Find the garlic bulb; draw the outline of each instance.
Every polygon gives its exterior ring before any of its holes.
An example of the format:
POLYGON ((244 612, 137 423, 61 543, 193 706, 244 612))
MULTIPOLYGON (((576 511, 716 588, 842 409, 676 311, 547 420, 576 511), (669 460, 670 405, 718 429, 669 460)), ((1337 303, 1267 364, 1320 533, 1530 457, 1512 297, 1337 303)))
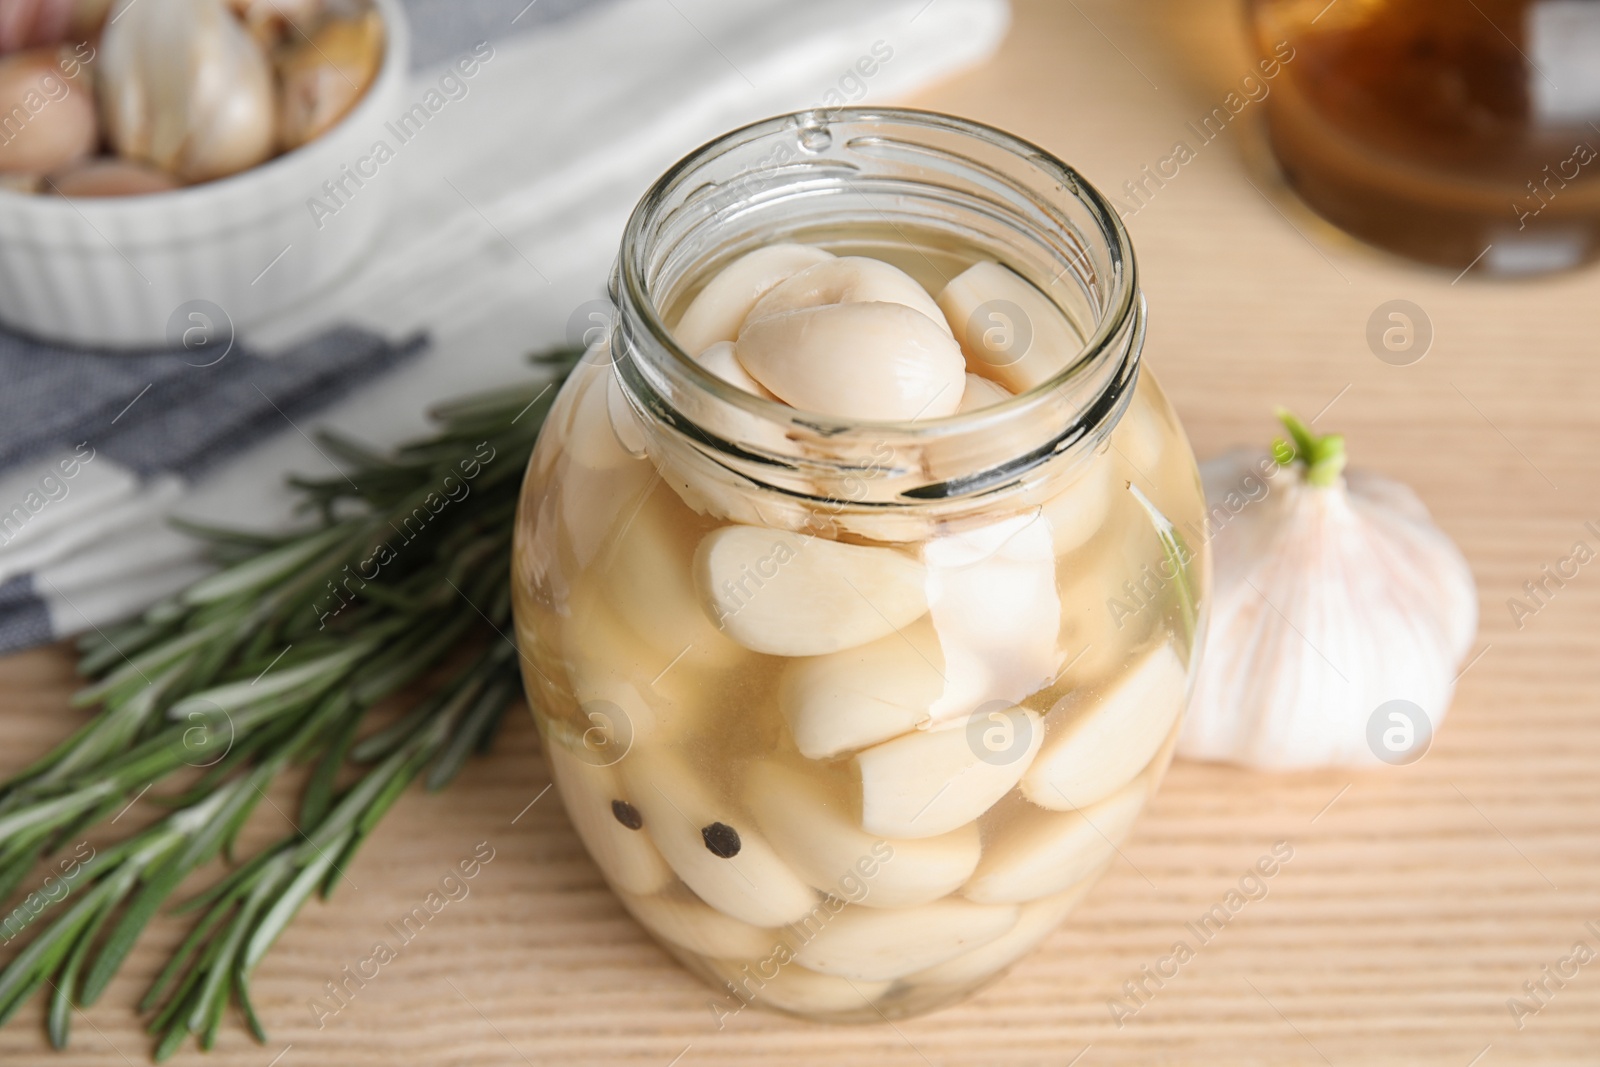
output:
POLYGON ((373 10, 359 17, 330 19, 300 44, 289 48, 279 63, 280 82, 279 143, 286 151, 316 138, 337 123, 361 99, 377 75, 384 53, 384 32, 380 16, 373 10))
POLYGON ((101 41, 101 108, 113 148, 124 158, 151 163, 189 183, 222 177, 258 164, 273 153, 276 124, 273 73, 263 51, 220 0, 119 0, 101 41))
POLYGON ((1410 724, 1418 738, 1430 738, 1447 710, 1457 669, 1475 635, 1477 608, 1474 581, 1464 558, 1407 487, 1375 475, 1344 471, 1343 437, 1316 437, 1292 415, 1279 411, 1294 444, 1278 441, 1270 457, 1235 451, 1203 466, 1213 532, 1214 587, 1210 632, 1177 752, 1188 758, 1231 761, 1269 770, 1409 761, 1381 755, 1369 731, 1381 708, 1396 700, 1416 705, 1428 722, 1410 724))

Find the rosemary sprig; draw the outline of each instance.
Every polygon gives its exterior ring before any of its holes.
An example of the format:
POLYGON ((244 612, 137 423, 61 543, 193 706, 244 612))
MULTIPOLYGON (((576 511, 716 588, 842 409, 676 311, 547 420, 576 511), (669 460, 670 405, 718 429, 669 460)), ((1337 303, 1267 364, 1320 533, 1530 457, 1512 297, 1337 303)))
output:
POLYGON ((101 850, 79 868, 67 897, 0 974, 0 1025, 48 986, 48 1036, 58 1048, 67 1042, 73 1008, 93 1004, 118 971, 139 935, 192 874, 226 853, 277 777, 293 764, 312 764, 293 833, 254 854, 178 910, 201 915, 144 997, 158 1060, 171 1055, 191 1033, 210 1048, 229 1002, 237 1003, 256 1038, 266 1039, 249 999, 249 976, 312 892, 330 895, 353 856, 406 786, 422 774, 430 791, 448 784, 472 752, 485 749, 519 690, 515 649, 508 640, 510 532, 521 476, 560 380, 580 353, 566 348, 536 358, 546 372, 528 385, 451 403, 436 410, 439 432, 385 455, 327 433, 320 444, 347 468, 337 478, 293 480, 317 523, 287 536, 192 527, 223 567, 129 622, 81 640, 79 670, 90 682, 73 704, 101 708, 91 721, 33 764, 0 785, 0 900, 9 895, 41 860, 146 795, 174 811, 101 850), (415 705, 390 725, 362 736, 369 709, 391 697, 416 697, 415 705), (341 789, 341 773, 354 764, 361 773, 341 789))

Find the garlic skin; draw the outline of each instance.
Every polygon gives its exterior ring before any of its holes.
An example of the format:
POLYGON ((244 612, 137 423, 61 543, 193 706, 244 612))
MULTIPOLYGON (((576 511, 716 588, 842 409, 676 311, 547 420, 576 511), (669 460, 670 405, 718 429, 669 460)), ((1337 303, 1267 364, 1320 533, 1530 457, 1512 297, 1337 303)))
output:
POLYGON ((103 22, 111 0, 0 0, 0 55, 28 48, 85 40, 95 35, 103 22))
POLYGON ((323 11, 325 0, 227 0, 230 9, 248 29, 255 39, 268 46, 278 43, 285 35, 290 27, 303 28, 314 24, 323 11))
POLYGON ((273 73, 264 52, 220 0, 119 0, 102 37, 100 63, 101 110, 110 143, 123 158, 151 163, 185 182, 199 182, 227 176, 262 162, 272 154, 275 142, 276 112, 273 73))
POLYGON ((92 153, 98 137, 95 111, 87 77, 67 77, 66 71, 73 61, 71 50, 39 48, 0 59, 0 117, 6 124, 0 128, 0 173, 38 175, 68 166, 92 153))
MULTIPOLYGON (((1343 445, 1338 439, 1333 465, 1295 463, 1275 469, 1278 460, 1240 449, 1201 466, 1211 514, 1235 512, 1213 539, 1214 586, 1209 636, 1177 750, 1184 758, 1233 762, 1268 771, 1330 766, 1381 766, 1366 737, 1369 719, 1380 705, 1397 698, 1421 707, 1436 732, 1450 702, 1456 672, 1476 635, 1477 599, 1473 578, 1464 558, 1407 486, 1361 471, 1342 475, 1343 445)), ((1296 435, 1302 457, 1336 439, 1296 435)))
POLYGON ((177 181, 166 173, 146 165, 115 159, 90 159, 51 176, 47 190, 64 197, 85 198, 149 195, 179 188, 177 181))

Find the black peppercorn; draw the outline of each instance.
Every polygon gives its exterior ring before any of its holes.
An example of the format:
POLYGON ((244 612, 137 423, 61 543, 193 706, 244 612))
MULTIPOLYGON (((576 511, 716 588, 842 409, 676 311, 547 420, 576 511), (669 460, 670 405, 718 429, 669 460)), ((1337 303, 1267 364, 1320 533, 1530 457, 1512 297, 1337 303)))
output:
POLYGON ((743 845, 737 830, 721 822, 714 822, 700 830, 708 851, 721 858, 731 858, 737 855, 743 845))
POLYGON ((643 821, 640 812, 629 802, 619 799, 614 799, 611 804, 612 813, 618 822, 630 830, 639 830, 642 826, 643 821))

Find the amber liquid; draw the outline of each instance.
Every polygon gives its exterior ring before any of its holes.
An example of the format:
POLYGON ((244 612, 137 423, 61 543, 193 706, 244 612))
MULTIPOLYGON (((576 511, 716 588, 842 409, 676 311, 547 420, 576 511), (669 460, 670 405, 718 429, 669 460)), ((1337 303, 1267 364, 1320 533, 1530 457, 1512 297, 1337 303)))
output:
POLYGON ((1458 270, 1514 275, 1570 268, 1600 255, 1600 94, 1592 90, 1600 63, 1600 28, 1600 4, 1569 0, 1302 0, 1249 0, 1255 35, 1264 56, 1285 40, 1295 49, 1268 101, 1268 133, 1286 180, 1319 214, 1363 240, 1420 261, 1458 270))

